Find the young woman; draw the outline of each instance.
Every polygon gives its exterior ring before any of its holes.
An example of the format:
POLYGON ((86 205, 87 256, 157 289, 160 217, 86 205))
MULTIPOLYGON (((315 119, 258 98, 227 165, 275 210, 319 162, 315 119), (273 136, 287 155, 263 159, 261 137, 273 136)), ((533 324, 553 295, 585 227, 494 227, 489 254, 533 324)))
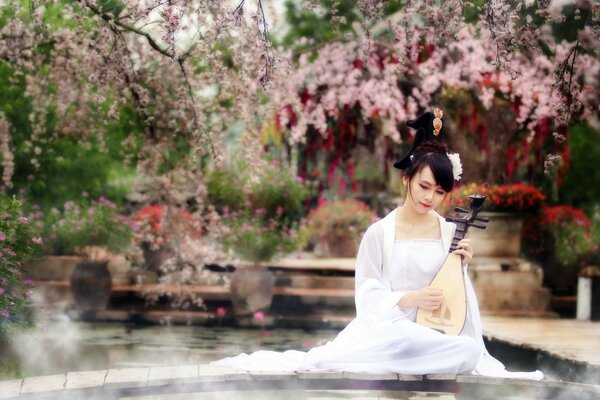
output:
MULTIPOLYGON (((355 278, 355 297, 357 316, 334 340, 307 352, 291 350, 281 353, 270 351, 259 351, 250 355, 244 354, 212 363, 246 370, 313 371, 348 371, 378 373, 421 374, 446 373, 470 373, 493 376, 541 379, 544 375, 539 371, 528 373, 514 373, 506 371, 503 365, 487 353, 483 340, 479 311, 474 291, 467 274, 464 274, 468 305, 465 325, 460 335, 450 336, 415 323, 417 307, 435 311, 442 303, 443 291, 428 286, 447 256, 456 225, 446 221, 434 211, 445 199, 462 171, 457 155, 447 153, 446 147, 441 142, 443 135, 440 109, 435 109, 435 113, 427 112, 415 120, 408 121, 406 125, 418 129, 411 150, 393 166, 403 171, 403 183, 407 188, 406 198, 402 205, 368 228, 363 237, 357 255, 355 278)), ((454 252, 461 255, 466 269, 474 253, 469 239, 462 239, 454 252)))

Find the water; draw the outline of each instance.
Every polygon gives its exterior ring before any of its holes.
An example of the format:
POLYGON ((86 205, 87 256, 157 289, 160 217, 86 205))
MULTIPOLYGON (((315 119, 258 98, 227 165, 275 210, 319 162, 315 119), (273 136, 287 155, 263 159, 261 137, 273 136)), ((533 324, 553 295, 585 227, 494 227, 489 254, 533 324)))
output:
MULTIPOLYGON (((261 349, 280 351, 291 349, 306 351, 315 346, 326 343, 337 335, 337 331, 327 330, 308 331, 296 329, 283 329, 269 330, 220 328, 216 327, 141 325, 122 323, 92 323, 72 322, 66 319, 50 321, 44 329, 33 329, 12 337, 8 343, 0 343, 0 381, 23 377, 66 373, 71 371, 104 370, 113 368, 146 367, 176 365, 205 364, 211 361, 245 352, 250 353, 261 349)), ((252 400, 283 399, 394 399, 445 399, 482 398, 448 393, 404 392, 352 390, 269 390, 236 392, 163 394, 138 396, 130 399, 164 399, 237 400, 251 396, 252 400)), ((519 391, 508 394, 486 393, 485 398, 503 399, 556 398, 536 395, 528 396, 526 391, 519 391)))
POLYGON ((0 363, 0 379, 64 373, 70 371, 101 370, 113 368, 142 367, 196 364, 205 364, 211 361, 245 352, 251 352, 263 349, 281 351, 290 349, 307 350, 336 337, 337 331, 307 331, 291 329, 269 330, 252 329, 210 328, 198 326, 171 326, 123 324, 105 323, 106 324, 58 321, 49 323, 44 329, 30 330, 12 338, 8 346, 4 346, 0 363))

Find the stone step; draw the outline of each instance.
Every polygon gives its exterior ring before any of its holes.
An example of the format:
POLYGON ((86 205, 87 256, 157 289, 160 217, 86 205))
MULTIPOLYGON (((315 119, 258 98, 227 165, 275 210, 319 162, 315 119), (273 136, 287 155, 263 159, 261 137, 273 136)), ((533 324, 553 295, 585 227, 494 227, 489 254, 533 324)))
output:
POLYGON ((517 286, 531 286, 542 287, 543 273, 541 270, 514 270, 502 271, 501 269, 495 270, 487 270, 483 271, 476 269, 472 269, 469 267, 468 272, 474 286, 485 285, 492 285, 501 288, 509 288, 517 286))
POLYGON ((535 311, 546 311, 550 310, 551 294, 549 289, 532 286, 520 286, 516 285, 512 288, 504 287, 500 288, 496 286, 488 285, 480 285, 475 287, 480 309, 483 310, 501 310, 505 309, 516 310, 521 310, 530 312, 535 311))
POLYGON ((347 289, 354 290, 354 277, 338 276, 328 276, 306 275, 296 273, 284 272, 277 272, 274 276, 275 280, 275 287, 313 288, 326 289, 347 289))
POLYGON ((561 317, 557 313, 550 311, 537 311, 533 310, 513 309, 504 309, 500 310, 481 310, 481 315, 484 316, 507 317, 518 317, 537 318, 552 319, 561 317))

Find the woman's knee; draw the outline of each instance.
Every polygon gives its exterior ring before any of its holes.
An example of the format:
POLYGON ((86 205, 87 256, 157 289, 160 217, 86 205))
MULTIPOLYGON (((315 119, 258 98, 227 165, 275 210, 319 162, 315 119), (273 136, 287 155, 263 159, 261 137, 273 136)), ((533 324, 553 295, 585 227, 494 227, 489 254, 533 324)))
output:
POLYGON ((462 347, 461 351, 462 357, 464 361, 461 367, 461 372, 469 372, 473 370, 477 365, 479 361, 481 353, 481 350, 479 346, 472 338, 468 337, 460 337, 462 347))

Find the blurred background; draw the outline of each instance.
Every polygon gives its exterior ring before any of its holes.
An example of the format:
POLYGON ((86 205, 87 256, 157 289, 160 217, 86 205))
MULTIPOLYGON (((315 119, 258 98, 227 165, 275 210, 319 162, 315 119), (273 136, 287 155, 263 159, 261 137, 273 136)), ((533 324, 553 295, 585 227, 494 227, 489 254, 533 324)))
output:
MULTIPOLYGON (((64 329, 67 321, 106 322, 106 337, 127 337, 138 324, 189 324, 222 328, 210 338, 224 337, 227 350, 199 358, 203 361, 246 349, 221 327, 340 329, 353 315, 353 259, 362 234, 369 225, 403 202, 400 174, 391 166, 410 145, 413 134, 403 122, 437 106, 444 110, 443 124, 449 149, 461 154, 463 177, 439 213, 450 216, 454 206, 469 207, 469 194, 485 193, 490 229, 474 233, 476 259, 471 270, 484 315, 576 318, 578 280, 584 277, 591 287, 580 318, 599 319, 600 231, 599 8, 593 1, 429 2, 330 0, 301 2, 87 1, 3 1, 0 9, 0 156, 2 173, 0 223, 0 348, 13 356, 0 360, 0 377, 48 372, 17 362, 25 335, 64 329)), ((279 343, 274 348, 309 347, 334 333, 315 333, 279 343)), ((188 348, 203 348, 206 338, 194 338, 188 348)), ((72 337, 95 331, 84 324, 72 337)), ((122 364, 131 355, 115 357, 122 364)))

